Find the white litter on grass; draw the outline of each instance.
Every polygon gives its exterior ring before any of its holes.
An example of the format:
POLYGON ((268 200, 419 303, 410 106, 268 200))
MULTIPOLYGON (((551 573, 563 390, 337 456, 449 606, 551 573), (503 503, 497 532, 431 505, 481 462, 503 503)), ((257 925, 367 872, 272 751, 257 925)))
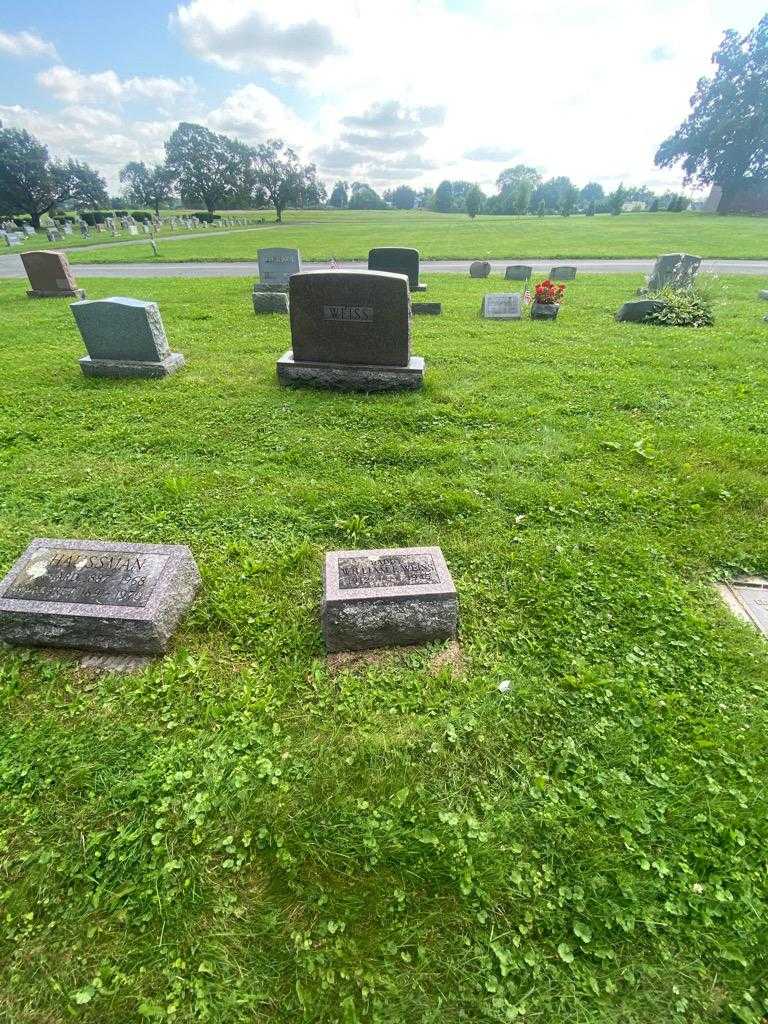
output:
POLYGON ((511 685, 511 681, 507 680, 503 680, 498 686, 499 692, 503 693, 507 693, 509 690, 511 685))

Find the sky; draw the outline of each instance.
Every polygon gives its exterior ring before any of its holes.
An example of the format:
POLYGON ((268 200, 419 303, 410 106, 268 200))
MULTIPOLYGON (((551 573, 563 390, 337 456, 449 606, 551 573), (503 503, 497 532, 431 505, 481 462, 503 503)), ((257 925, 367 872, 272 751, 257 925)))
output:
POLYGON ((314 164, 329 186, 337 179, 367 181, 380 190, 400 184, 435 187, 443 178, 476 181, 490 194, 499 171, 518 162, 536 167, 543 176, 567 175, 579 186, 597 180, 608 192, 619 184, 680 189, 680 171, 654 168, 656 146, 685 119, 698 78, 711 73, 711 56, 727 27, 746 33, 768 9, 768 0, 578 0, 548 8, 512 0, 300 0, 132 0, 4 0, 0 8, 0 122, 32 132, 57 156, 83 159, 105 175, 111 193, 119 194, 118 171, 129 160, 162 161, 164 142, 180 121, 193 121, 252 143, 279 136, 314 164))

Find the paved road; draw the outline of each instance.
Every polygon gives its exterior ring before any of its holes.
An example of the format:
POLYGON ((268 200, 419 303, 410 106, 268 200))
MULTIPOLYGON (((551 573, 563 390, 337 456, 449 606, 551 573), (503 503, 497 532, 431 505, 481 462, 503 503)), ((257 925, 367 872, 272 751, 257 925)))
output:
MULTIPOLYGON (((77 277, 140 278, 145 277, 258 277, 258 266, 256 260, 225 263, 174 263, 148 262, 132 264, 72 264, 77 277)), ((521 258, 490 261, 494 272, 503 274, 505 267, 514 262, 525 262, 533 266, 537 272, 547 271, 554 265, 563 263, 576 266, 584 273, 648 274, 653 266, 653 260, 628 259, 550 260, 528 260, 521 258)), ((719 260, 704 260, 701 271, 708 273, 768 277, 768 260, 719 260)), ((422 273, 450 273, 467 274, 471 260, 445 260, 441 261, 421 261, 422 273)), ((22 278, 26 276, 19 255, 0 256, 0 278, 22 278)), ((338 268, 351 269, 366 269, 366 262, 358 261, 337 263, 338 268)), ((307 269, 327 269, 328 263, 304 263, 307 269)))

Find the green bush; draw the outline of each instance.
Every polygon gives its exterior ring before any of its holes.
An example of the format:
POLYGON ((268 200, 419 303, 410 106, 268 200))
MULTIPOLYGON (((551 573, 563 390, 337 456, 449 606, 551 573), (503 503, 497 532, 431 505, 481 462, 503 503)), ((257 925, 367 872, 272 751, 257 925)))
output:
POLYGON ((106 218, 112 214, 112 211, 104 211, 96 210, 94 211, 82 211, 80 215, 83 221, 90 226, 94 226, 105 222, 106 218))
POLYGON ((152 213, 150 211, 142 210, 135 210, 130 212, 135 221, 140 222, 144 222, 151 221, 152 217, 152 213))
POLYGON ((665 307, 650 316, 648 322, 668 326, 697 327, 711 326, 714 322, 713 306, 710 296, 700 289, 691 287, 686 289, 665 288, 651 297, 664 301, 665 307))
POLYGON ((189 216, 198 218, 202 222, 209 224, 221 219, 220 214, 212 214, 204 211, 202 212, 192 212, 189 216))

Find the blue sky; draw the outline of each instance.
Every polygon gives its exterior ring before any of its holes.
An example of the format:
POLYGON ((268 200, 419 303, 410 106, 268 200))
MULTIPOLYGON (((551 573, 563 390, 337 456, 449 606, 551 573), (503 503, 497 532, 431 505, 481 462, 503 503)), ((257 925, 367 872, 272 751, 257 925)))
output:
POLYGON ((193 120, 252 142, 279 135, 318 165, 323 177, 368 180, 380 188, 403 182, 419 187, 449 177, 478 181, 489 191, 500 169, 514 162, 533 164, 546 176, 568 173, 578 185, 594 179, 611 189, 619 182, 678 188, 680 174, 653 168, 655 147, 685 116, 697 78, 710 70, 709 58, 726 27, 746 32, 766 10, 766 0, 645 0, 586 0, 547 11, 546 32, 541 32, 536 6, 512 0, 340 0, 322 6, 314 0, 206 0, 58 3, 53 17, 51 0, 5 0, 0 13, 0 121, 32 131, 57 154, 82 158, 98 168, 115 191, 119 168, 130 159, 161 160, 164 140, 179 120, 193 120))

